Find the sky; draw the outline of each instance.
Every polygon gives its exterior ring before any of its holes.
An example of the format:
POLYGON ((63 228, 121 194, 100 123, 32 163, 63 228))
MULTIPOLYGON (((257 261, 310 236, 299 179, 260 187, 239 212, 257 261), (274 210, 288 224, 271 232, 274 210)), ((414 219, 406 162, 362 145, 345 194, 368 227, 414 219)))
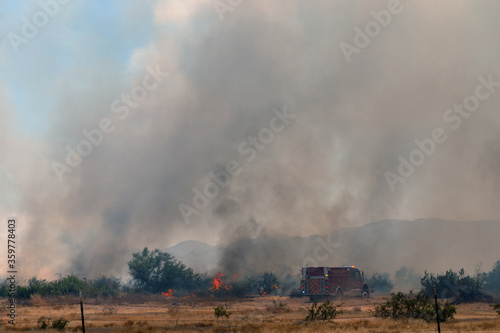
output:
MULTIPOLYGON (((131 252, 145 247, 165 248, 190 239, 216 244, 267 234, 302 236, 327 233, 346 227, 355 227, 384 219, 440 218, 459 221, 499 220, 497 200, 500 190, 500 149, 498 132, 500 97, 499 47, 500 5, 495 1, 290 1, 201 0, 113 1, 43 0, 19 2, 5 1, 0 4, 0 177, 1 185, 0 218, 18 220, 19 261, 25 275, 53 278, 58 274, 124 274, 131 252)), ((7 229, 0 230, 0 239, 6 239, 7 229)))

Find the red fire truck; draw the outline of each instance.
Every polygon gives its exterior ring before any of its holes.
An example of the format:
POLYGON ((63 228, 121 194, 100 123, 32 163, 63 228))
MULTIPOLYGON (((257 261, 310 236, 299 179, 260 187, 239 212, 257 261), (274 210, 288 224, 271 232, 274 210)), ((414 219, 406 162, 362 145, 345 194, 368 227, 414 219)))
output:
POLYGON ((371 290, 369 290, 367 283, 364 279, 364 273, 354 266, 342 266, 340 267, 306 267, 302 268, 302 277, 301 284, 303 296, 309 296, 311 301, 319 300, 333 297, 339 299, 348 295, 361 296, 365 298, 369 298, 371 290))

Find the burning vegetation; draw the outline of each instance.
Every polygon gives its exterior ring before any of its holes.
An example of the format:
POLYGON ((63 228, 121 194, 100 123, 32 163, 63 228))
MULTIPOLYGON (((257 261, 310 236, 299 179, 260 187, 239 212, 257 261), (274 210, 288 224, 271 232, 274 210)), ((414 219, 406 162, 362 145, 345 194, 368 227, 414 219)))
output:
POLYGON ((231 290, 231 286, 224 281, 223 278, 224 274, 220 272, 218 272, 216 276, 215 276, 213 280, 213 284, 211 289, 216 292, 226 290, 228 291, 231 290))
POLYGON ((163 295, 167 297, 173 297, 173 291, 172 289, 168 289, 168 291, 166 292, 162 292, 162 296, 163 295))

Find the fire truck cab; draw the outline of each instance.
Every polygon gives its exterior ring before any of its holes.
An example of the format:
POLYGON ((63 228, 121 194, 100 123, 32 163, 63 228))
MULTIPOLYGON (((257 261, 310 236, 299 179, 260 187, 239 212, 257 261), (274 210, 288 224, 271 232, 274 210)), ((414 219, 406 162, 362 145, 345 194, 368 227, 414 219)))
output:
POLYGON ((329 298, 335 298, 339 299, 346 295, 357 296, 361 296, 365 298, 369 298, 371 290, 368 289, 367 283, 364 279, 364 273, 354 266, 342 266, 340 267, 306 267, 302 268, 302 277, 301 284, 303 296, 309 296, 311 301, 319 300, 329 298))

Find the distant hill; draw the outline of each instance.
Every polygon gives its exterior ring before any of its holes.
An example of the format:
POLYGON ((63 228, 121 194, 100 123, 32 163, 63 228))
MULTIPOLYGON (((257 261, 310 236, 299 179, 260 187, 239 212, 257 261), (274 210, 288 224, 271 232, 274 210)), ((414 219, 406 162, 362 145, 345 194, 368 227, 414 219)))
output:
POLYGON ((203 242, 191 240, 187 240, 176 245, 162 250, 167 252, 175 256, 175 258, 181 261, 186 265, 193 268, 198 272, 202 273, 215 271, 218 259, 218 255, 219 249, 203 242))
POLYGON ((292 275, 299 274, 301 266, 323 266, 356 265, 369 274, 380 272, 392 273, 403 266, 410 266, 422 274, 426 270, 432 272, 442 272, 450 268, 456 269, 465 268, 468 273, 472 274, 477 265, 482 263, 483 270, 489 271, 496 260, 500 260, 500 221, 478 221, 468 222, 433 219, 420 219, 415 221, 397 220, 385 220, 368 224, 361 227, 345 228, 324 236, 316 235, 305 237, 292 237, 281 235, 267 235, 252 239, 243 239, 232 243, 224 248, 211 246, 205 243, 196 241, 185 241, 165 250, 173 254, 187 265, 201 272, 212 272, 220 270, 229 274, 247 274, 269 270, 280 272, 288 271, 292 275))

